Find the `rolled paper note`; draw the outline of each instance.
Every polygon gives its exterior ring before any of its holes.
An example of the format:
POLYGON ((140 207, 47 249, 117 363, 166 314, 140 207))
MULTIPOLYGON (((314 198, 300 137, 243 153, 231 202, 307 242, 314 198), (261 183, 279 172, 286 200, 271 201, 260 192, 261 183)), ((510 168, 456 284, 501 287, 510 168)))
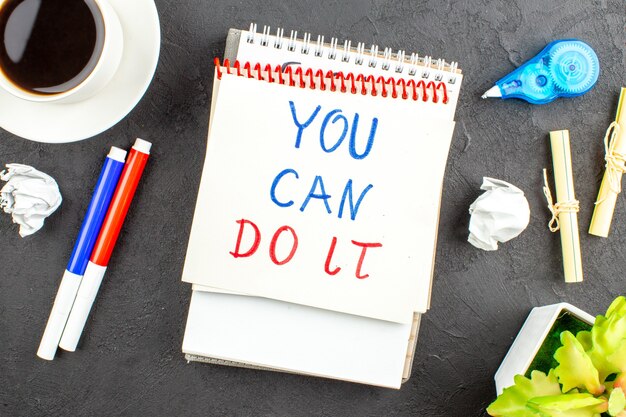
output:
POLYGON ((604 139, 606 168, 600 188, 594 210, 589 230, 590 234, 601 237, 608 237, 609 232, 618 196, 621 191, 621 185, 622 175, 626 170, 626 110, 624 110, 626 98, 626 89, 622 87, 618 105, 616 119, 608 128, 604 139))
POLYGON ((544 168, 544 193, 548 202, 548 207, 552 215, 549 225, 550 231, 555 232, 560 230, 565 281, 569 283, 582 282, 583 278, 582 262, 579 238, 579 231, 577 217, 579 209, 579 203, 575 197, 569 136, 569 132, 565 130, 550 132, 550 136, 556 191, 557 202, 554 204, 547 179, 547 173, 544 168))

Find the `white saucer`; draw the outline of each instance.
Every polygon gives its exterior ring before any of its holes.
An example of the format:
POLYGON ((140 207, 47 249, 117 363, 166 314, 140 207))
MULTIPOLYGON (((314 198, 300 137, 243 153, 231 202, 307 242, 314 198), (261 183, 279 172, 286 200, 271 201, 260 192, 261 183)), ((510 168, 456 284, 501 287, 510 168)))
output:
POLYGON ((14 134, 33 141, 52 143, 61 143, 79 141, 96 135, 115 125, 135 107, 146 91, 154 75, 160 51, 160 27, 158 15, 154 0, 109 0, 119 17, 124 32, 124 51, 118 71, 110 83, 94 96, 84 101, 69 104, 41 103, 29 102, 15 97, 0 89, 0 127, 14 134))

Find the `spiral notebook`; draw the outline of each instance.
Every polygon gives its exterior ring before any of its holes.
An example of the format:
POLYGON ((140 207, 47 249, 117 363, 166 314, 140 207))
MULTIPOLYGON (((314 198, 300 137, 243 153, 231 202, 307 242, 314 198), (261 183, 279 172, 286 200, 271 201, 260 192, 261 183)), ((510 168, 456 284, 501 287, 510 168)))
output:
POLYGON ((429 308, 441 190, 447 155, 454 126, 454 113, 462 76, 455 63, 373 47, 366 51, 363 44, 339 43, 337 39, 311 41, 311 34, 284 36, 284 31, 257 33, 254 25, 250 31, 230 30, 224 62, 217 62, 206 156, 182 279, 194 285, 183 349, 189 359, 257 367, 308 374, 396 388, 408 376, 420 314, 429 308))

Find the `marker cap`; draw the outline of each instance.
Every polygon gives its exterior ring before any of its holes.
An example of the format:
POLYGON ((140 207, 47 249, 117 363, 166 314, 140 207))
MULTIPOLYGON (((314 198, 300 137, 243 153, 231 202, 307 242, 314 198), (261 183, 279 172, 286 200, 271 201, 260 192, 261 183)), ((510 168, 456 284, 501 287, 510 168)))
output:
POLYGON ((112 146, 108 155, 106 155, 110 158, 123 163, 125 162, 126 154, 127 156, 127 151, 124 150, 114 146, 112 146))
POLYGON ((133 149, 134 149, 145 154, 150 154, 152 143, 149 142, 139 138, 137 138, 134 145, 133 144, 133 149))

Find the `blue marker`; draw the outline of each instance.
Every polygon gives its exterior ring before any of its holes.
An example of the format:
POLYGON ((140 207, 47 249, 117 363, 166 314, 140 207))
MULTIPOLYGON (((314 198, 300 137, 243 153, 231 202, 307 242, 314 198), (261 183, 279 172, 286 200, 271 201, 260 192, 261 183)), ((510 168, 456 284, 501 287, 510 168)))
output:
POLYGON ((127 152, 116 147, 112 147, 106 158, 80 230, 66 270, 64 274, 47 324, 37 354, 41 359, 53 360, 60 340, 89 260, 123 168, 127 152))
POLYGON ((496 85, 485 93, 481 98, 518 98, 534 104, 544 104, 552 101, 559 97, 575 97, 583 94, 590 90, 597 82, 600 71, 599 61, 595 52, 589 45, 577 39, 556 40, 549 44, 536 56, 503 78, 496 82, 496 85))

